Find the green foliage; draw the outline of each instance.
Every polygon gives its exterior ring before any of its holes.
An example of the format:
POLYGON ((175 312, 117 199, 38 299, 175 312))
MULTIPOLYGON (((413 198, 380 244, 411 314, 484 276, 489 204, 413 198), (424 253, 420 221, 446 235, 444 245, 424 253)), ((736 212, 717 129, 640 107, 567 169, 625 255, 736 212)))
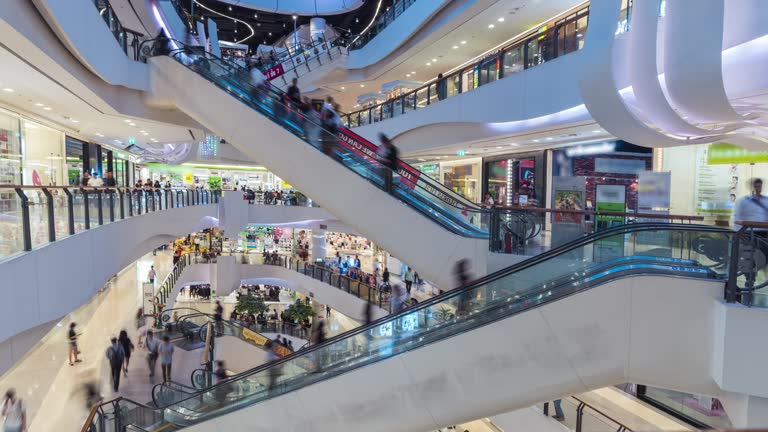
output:
POLYGON ((210 176, 208 179, 208 186, 210 190, 220 190, 222 187, 222 181, 221 177, 215 176, 210 176))
POLYGON ((267 311, 268 307, 262 298, 248 295, 241 295, 238 299, 237 303, 235 307, 235 311, 239 314, 250 314, 257 315, 267 311))
POLYGON ((292 304, 286 309, 285 314, 288 319, 295 322, 302 322, 310 320, 315 314, 314 309, 310 306, 302 302, 298 302, 292 304))

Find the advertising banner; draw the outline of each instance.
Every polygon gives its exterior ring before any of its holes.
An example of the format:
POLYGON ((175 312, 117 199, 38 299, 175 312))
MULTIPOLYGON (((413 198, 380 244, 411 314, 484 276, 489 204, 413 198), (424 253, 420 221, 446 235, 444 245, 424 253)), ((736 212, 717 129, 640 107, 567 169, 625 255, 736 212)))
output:
POLYGON ((285 69, 283 64, 278 64, 263 72, 264 77, 268 81, 270 81, 281 76, 285 73, 285 69))
MULTIPOLYGON (((596 192, 596 212, 624 212, 626 208, 626 186, 622 185, 597 185, 596 192)), ((596 262, 603 262, 624 256, 624 237, 617 235, 598 241, 593 249, 594 253, 594 258, 596 262)), ((596 231, 606 229, 616 225, 624 224, 625 220, 624 216, 618 216, 598 215, 596 218, 596 231)))
POLYGON ((249 329, 244 327, 242 330, 242 338, 247 341, 250 341, 257 345, 262 346, 266 344, 268 340, 267 338, 249 329))
POLYGON ((152 303, 154 298, 154 283, 142 283, 143 306, 145 313, 151 313, 154 309, 154 304, 152 303))
POLYGON ((695 202, 695 209, 698 215, 728 215, 732 213, 732 204, 729 198, 730 194, 735 192, 738 181, 738 173, 728 165, 712 165, 709 161, 709 152, 712 146, 702 146, 697 148, 696 159, 695 202))

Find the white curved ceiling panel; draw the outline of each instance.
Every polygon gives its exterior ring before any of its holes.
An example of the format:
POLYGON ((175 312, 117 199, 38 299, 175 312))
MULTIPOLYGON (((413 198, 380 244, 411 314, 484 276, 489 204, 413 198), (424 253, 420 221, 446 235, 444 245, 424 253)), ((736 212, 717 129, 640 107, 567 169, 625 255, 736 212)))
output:
POLYGON ((664 70, 668 93, 674 107, 693 121, 699 123, 709 123, 744 120, 733 109, 728 100, 724 87, 722 71, 722 55, 724 20, 724 0, 676 0, 667 2, 664 24, 664 70))
MULTIPOLYGON (((629 33, 629 47, 632 54, 628 57, 630 82, 633 90, 635 103, 645 120, 670 133, 682 136, 692 136, 709 135, 713 132, 692 125, 684 120, 670 105, 663 91, 658 78, 657 51, 657 38, 648 36, 658 34, 658 5, 651 1, 640 1, 633 4, 632 17, 632 27, 629 33)), ((731 126, 732 130, 738 126, 731 126)))
POLYGON ((334 15, 349 12, 357 9, 363 4, 363 0, 217 0, 223 3, 263 11, 285 14, 308 15, 306 16, 321 15, 334 15))

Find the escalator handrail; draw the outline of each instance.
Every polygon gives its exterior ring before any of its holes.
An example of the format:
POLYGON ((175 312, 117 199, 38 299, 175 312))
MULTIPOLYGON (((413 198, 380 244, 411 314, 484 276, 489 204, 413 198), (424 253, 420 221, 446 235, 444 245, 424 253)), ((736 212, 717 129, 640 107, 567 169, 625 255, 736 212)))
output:
POLYGON ((345 332, 328 339, 321 344, 316 344, 290 355, 233 376, 219 383, 226 384, 249 375, 253 375, 271 367, 287 362, 329 345, 358 334, 364 333, 379 326, 384 322, 395 321, 419 310, 443 302, 447 299, 457 297, 480 286, 487 284, 537 264, 548 259, 599 240, 621 234, 628 234, 647 231, 662 230, 700 231, 724 234, 733 234, 732 230, 702 225, 686 224, 637 223, 622 225, 587 235, 511 266, 475 280, 462 287, 450 290, 396 313, 378 319, 370 323, 345 332))
MULTIPOLYGON (((483 206, 477 204, 454 192, 449 188, 443 184, 432 179, 427 176, 420 176, 419 180, 430 186, 443 192, 471 211, 481 213, 488 212, 483 206)), ((249 73, 248 69, 237 64, 221 58, 210 53, 204 53, 206 59, 214 59, 226 65, 231 69, 238 70, 244 73, 249 73)), ((203 48, 196 46, 190 46, 183 42, 173 39, 168 39, 168 41, 172 41, 183 48, 174 49, 169 52, 168 56, 173 57, 173 55, 179 53, 184 54, 188 50, 193 51, 199 51, 203 48)), ((267 83, 268 87, 271 92, 283 97, 285 96, 285 92, 268 82, 267 83)), ((401 159, 399 161, 405 166, 417 173, 419 170, 401 159)), ((362 137, 352 131, 356 138, 366 140, 362 137)), ((304 118, 307 120, 312 121, 312 119, 304 118)), ((250 85, 251 83, 244 83, 250 85)))

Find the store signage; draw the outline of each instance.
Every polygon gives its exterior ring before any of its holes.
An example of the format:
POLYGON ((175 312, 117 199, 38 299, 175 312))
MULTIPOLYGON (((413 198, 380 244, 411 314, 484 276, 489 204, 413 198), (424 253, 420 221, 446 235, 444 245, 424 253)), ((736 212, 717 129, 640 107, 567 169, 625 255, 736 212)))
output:
POLYGON ((255 345, 264 346, 267 342, 267 338, 247 328, 242 328, 242 337, 244 340, 253 342, 255 345))
POLYGON ((270 81, 281 76, 285 73, 285 70, 283 64, 278 64, 265 71, 263 71, 264 76, 266 80, 270 81))
POLYGON ((616 147, 616 142, 605 142, 600 144, 590 145, 585 145, 573 147, 566 149, 565 152, 568 157, 572 157, 585 156, 599 154, 609 153, 614 151, 616 147))
POLYGON ((641 159, 627 159, 605 158, 596 158, 594 171, 600 173, 608 173, 634 175, 637 175, 646 170, 646 161, 641 159))
POLYGON ((189 172, 183 174, 183 183, 188 184, 190 184, 194 183, 194 177, 193 173, 189 172))
POLYGON ((731 164, 768 162, 768 152, 753 152, 732 144, 724 143, 715 143, 708 146, 707 155, 707 163, 712 165, 717 164, 731 164))
POLYGON ((136 139, 134 138, 128 138, 127 143, 130 145, 134 145, 136 143, 136 139))
POLYGON ((458 151, 457 152, 457 156, 464 156, 466 155, 466 151, 464 150, 460 150, 458 151))

